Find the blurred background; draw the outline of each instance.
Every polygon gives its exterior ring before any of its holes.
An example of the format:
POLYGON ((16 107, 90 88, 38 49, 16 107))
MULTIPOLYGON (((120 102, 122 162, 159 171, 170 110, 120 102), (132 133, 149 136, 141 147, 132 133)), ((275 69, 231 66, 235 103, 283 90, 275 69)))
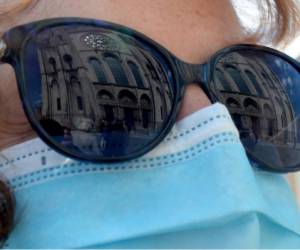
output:
MULTIPOLYGON (((300 62, 300 34, 298 34, 298 36, 292 41, 291 42, 286 49, 286 53, 293 57, 298 59, 300 62)), ((300 0, 298 0, 299 7, 300 9, 300 0)), ((300 178, 299 181, 300 183, 300 178)))
POLYGON ((300 62, 300 35, 298 35, 298 37, 289 44, 285 51, 286 51, 286 53, 293 57, 298 59, 300 62))

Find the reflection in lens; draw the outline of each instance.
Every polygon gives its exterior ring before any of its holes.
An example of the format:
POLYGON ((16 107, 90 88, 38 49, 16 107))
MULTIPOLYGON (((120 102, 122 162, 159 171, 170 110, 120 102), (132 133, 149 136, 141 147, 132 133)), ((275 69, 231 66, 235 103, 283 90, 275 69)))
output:
POLYGON ((170 114, 174 95, 171 85, 170 70, 160 54, 152 49, 148 44, 123 33, 85 25, 77 26, 60 26, 47 29, 39 33, 27 44, 24 62, 28 94, 36 116, 47 133, 61 145, 78 154, 95 157, 118 157, 127 156, 143 149, 158 136, 164 127, 170 114))
POLYGON ((242 141, 249 154, 255 158, 266 167, 276 170, 282 170, 290 168, 300 168, 300 162, 300 82, 299 71, 287 61, 280 57, 261 51, 244 50, 228 53, 220 58, 215 65, 214 78, 210 88, 218 100, 227 106, 236 125, 239 130, 242 141))

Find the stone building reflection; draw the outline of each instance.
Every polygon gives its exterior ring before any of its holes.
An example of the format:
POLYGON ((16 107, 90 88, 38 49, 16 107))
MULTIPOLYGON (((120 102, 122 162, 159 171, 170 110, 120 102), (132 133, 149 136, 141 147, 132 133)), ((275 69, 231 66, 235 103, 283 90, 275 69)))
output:
POLYGON ((241 138, 251 138, 252 141, 257 141, 264 142, 266 146, 269 143, 277 145, 283 148, 300 149, 300 136, 299 132, 300 124, 299 119, 296 118, 291 101, 281 83, 282 79, 279 79, 263 60, 250 53, 242 52, 233 52, 219 61, 216 67, 216 77, 211 87, 215 94, 220 98, 221 102, 225 103, 229 109, 232 116, 240 131, 241 138))
POLYGON ((56 122, 58 127, 67 128, 72 131, 78 130, 88 132, 89 136, 93 134, 108 133, 115 131, 130 133, 131 137, 148 138, 155 135, 162 127, 171 110, 172 90, 167 75, 167 69, 157 60, 153 59, 146 47, 130 37, 117 32, 108 32, 107 30, 85 26, 71 28, 67 30, 57 27, 41 32, 37 37, 39 63, 42 74, 42 95, 41 120, 56 122))

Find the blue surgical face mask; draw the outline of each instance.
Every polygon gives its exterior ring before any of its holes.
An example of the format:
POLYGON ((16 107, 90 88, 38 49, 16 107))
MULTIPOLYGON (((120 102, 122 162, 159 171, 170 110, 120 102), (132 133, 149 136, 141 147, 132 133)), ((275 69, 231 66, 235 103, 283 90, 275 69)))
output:
POLYGON ((280 175, 257 170, 250 165, 239 139, 238 133, 225 106, 217 103, 189 116, 176 124, 171 132, 159 146, 145 156, 131 161, 111 164, 94 164, 74 161, 56 153, 37 138, 3 151, 0 169, 9 180, 15 192, 17 204, 15 228, 5 244, 7 248, 139 248, 260 248, 291 248, 300 246, 300 216, 291 191, 284 177, 280 175))

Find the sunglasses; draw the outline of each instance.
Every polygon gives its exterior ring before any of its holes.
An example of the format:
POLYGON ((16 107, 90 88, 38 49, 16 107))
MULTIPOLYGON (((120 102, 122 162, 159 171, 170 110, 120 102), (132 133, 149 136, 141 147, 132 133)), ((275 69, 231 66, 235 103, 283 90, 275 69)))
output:
POLYGON ((270 48, 253 45, 238 45, 223 49, 212 56, 206 64, 190 64, 182 61, 154 41, 142 34, 126 27, 111 23, 92 19, 72 18, 57 18, 34 22, 13 28, 5 33, 0 43, 1 61, 13 65, 16 74, 20 96, 27 116, 34 130, 53 149, 72 158, 97 162, 129 160, 147 153, 162 141, 175 123, 184 93, 185 87, 190 83, 198 83, 212 103, 219 102, 226 105, 239 131, 241 140, 249 158, 265 170, 280 172, 297 171, 300 167, 300 64, 289 56, 270 48))

